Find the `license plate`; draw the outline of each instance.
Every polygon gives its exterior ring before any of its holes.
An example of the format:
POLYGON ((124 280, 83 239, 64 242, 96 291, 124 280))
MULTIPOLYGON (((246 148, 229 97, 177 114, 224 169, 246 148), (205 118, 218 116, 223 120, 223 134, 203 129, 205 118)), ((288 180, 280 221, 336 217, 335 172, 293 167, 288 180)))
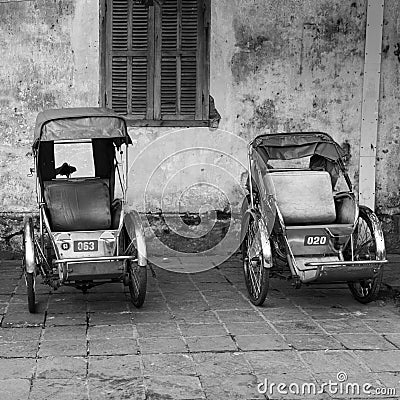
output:
POLYGON ((322 246, 327 244, 328 242, 328 236, 324 235, 307 235, 306 237, 305 235, 304 244, 306 246, 322 246))
POLYGON ((86 240, 84 241, 74 241, 74 252, 85 252, 98 251, 98 241, 96 240, 86 240))

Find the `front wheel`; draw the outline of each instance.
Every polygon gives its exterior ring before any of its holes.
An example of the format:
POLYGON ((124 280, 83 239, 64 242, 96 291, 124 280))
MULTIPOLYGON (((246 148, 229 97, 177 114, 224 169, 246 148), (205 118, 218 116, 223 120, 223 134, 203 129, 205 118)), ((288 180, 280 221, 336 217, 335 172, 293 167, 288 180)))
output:
MULTIPOLYGON (((380 260, 381 258, 377 250, 378 241, 383 241, 383 236, 378 219, 372 211, 364 207, 360 207, 359 216, 357 226, 353 234, 354 252, 354 260, 357 261, 380 260)), ((383 274, 383 270, 382 269, 372 278, 348 283, 349 288, 354 298, 361 303, 366 304, 377 299, 380 290, 383 274)))
POLYGON ((250 219, 247 231, 242 244, 242 253, 244 277, 250 300, 255 306, 261 306, 264 302, 268 292, 269 284, 269 269, 266 268, 262 248, 261 236, 258 225, 254 219, 250 219))
POLYGON ((135 307, 140 308, 143 304, 145 299, 147 286, 147 270, 146 266, 140 266, 135 263, 129 262, 128 267, 129 280, 128 283, 131 299, 131 301, 135 307))
POLYGON ((35 313, 35 280, 37 264, 35 244, 34 237, 34 231, 32 218, 28 218, 24 226, 23 238, 24 254, 24 261, 23 265, 27 289, 28 305, 28 309, 30 313, 35 313))

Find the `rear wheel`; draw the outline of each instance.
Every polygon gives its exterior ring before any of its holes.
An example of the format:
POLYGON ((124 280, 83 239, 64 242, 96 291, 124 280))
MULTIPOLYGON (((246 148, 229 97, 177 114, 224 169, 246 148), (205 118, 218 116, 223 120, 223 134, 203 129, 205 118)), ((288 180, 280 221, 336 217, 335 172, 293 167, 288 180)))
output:
MULTIPOLYGON (((371 220, 372 211, 361 206, 357 226, 353 234, 354 252, 354 260, 359 261, 378 260, 377 251, 377 240, 379 240, 379 235, 374 225, 371 220)), ((372 278, 348 283, 349 289, 356 300, 365 304, 375 300, 378 297, 382 280, 383 272, 382 267, 377 274, 372 278)))
POLYGON ((242 244, 242 253, 244 277, 250 300, 254 305, 259 306, 263 304, 267 295, 269 286, 269 270, 265 265, 266 261, 263 255, 261 239, 261 235, 259 231, 258 225, 254 219, 250 219, 245 238, 242 244))

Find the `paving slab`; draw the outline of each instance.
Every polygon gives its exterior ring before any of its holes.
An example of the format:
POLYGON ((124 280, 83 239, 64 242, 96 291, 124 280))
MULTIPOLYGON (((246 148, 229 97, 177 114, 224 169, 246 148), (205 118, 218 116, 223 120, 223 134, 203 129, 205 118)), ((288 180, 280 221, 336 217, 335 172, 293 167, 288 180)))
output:
POLYGON ((368 351, 362 351, 358 350, 354 352, 370 369, 371 371, 378 372, 400 372, 400 350, 388 350, 382 351, 378 350, 368 351))
POLYGON ((325 334, 316 332, 318 333, 311 333, 307 334, 301 333, 296 333, 284 334, 285 340, 289 343, 292 348, 299 350, 325 350, 342 349, 346 348, 338 339, 330 335, 325 334))
POLYGON ((235 336, 235 339, 239 348, 243 351, 259 350, 263 350, 267 349, 272 350, 286 350, 291 348, 290 343, 286 342, 282 335, 275 334, 266 334, 262 335, 239 335, 235 336))
POLYGON ((138 341, 141 354, 160 354, 177 353, 181 353, 188 352, 187 346, 184 341, 181 337, 175 337, 161 338, 157 337, 145 338, 141 338, 139 337, 138 341))
POLYGON ((143 368, 143 372, 145 376, 170 375, 196 375, 196 365, 192 358, 189 354, 146 354, 142 356, 143 368))
POLYGON ((77 357, 55 356, 38 359, 36 367, 36 378, 47 379, 69 379, 74 378, 85 379, 87 374, 87 359, 83 357, 77 357))
POLYGON ((190 400, 205 399, 205 397, 199 378, 194 376, 172 375, 160 375, 156 376, 145 377, 146 395, 147 395, 146 399, 153 400, 157 400, 165 398, 167 399, 182 400, 190 400))
POLYGON ((238 347, 232 337, 228 335, 222 336, 210 336, 188 337, 186 338, 186 342, 189 348, 189 351, 193 353, 200 352, 209 351, 213 352, 232 351, 238 351, 238 347))
POLYGON ((29 400, 46 400, 50 399, 65 400, 89 400, 88 393, 87 383, 85 379, 74 378, 70 379, 35 379, 32 386, 29 397, 29 400))
POLYGON ((31 388, 31 384, 29 379, 5 379, 0 382, 1 386, 1 394, 2 398, 9 400, 27 400, 29 396, 31 388))
POLYGON ((122 399, 137 400, 142 400, 146 399, 145 388, 143 378, 139 377, 124 377, 126 378, 108 379, 98 379, 88 378, 88 389, 90 400, 118 400, 122 399))
POLYGON ((0 388, 3 385, 2 380, 19 379, 32 379, 36 366, 36 362, 35 358, 0 358, 0 388))
POLYGON ((141 364, 141 358, 137 355, 128 355, 126 356, 90 356, 88 360, 88 377, 101 380, 104 379, 123 379, 129 377, 139 377, 142 375, 141 364))
POLYGON ((334 336, 345 348, 353 350, 392 350, 397 348, 383 336, 373 333, 363 334, 357 334, 347 333, 345 334, 339 334, 334 336))
MULTIPOLYGON (((102 339, 114 339, 118 338, 137 339, 138 337, 138 332, 137 327, 132 324, 122 324, 120 325, 102 325, 90 326, 87 333, 89 340, 102 339)), ((84 328, 86 332, 86 327, 84 327, 84 328)))
POLYGON ((250 399, 254 400, 259 399, 265 399, 263 394, 258 393, 257 386, 259 382, 257 376, 250 374, 240 374, 233 376, 216 376, 210 377, 204 376, 201 380, 207 399, 217 400, 222 399, 233 399, 237 400, 250 399))
POLYGON ((82 357, 87 355, 87 343, 85 337, 82 337, 77 340, 43 340, 40 345, 38 353, 38 357, 61 356, 82 356, 82 357))

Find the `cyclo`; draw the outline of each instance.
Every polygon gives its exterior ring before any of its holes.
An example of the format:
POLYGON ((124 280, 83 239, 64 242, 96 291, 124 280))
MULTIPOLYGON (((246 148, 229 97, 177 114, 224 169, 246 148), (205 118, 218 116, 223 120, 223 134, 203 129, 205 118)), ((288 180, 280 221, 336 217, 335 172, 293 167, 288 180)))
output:
POLYGON ((111 110, 99 108, 52 109, 39 113, 37 117, 34 136, 33 151, 35 166, 31 171, 36 176, 36 189, 39 217, 38 230, 36 234, 32 217, 26 218, 23 235, 24 253, 23 267, 26 280, 29 312, 35 312, 35 282, 38 275, 42 277, 42 282, 56 289, 62 285, 75 287, 85 292, 90 288, 109 282, 120 282, 129 287, 132 303, 137 307, 142 307, 145 298, 147 281, 147 258, 145 238, 139 213, 127 209, 128 147, 132 142, 128 134, 125 120, 111 110), (56 168, 57 158, 64 157, 81 165, 78 169, 67 162, 56 168), (76 177, 70 176, 76 172, 76 177))
POLYGON ((387 262, 384 239, 380 222, 373 211, 357 202, 344 162, 345 151, 329 135, 320 132, 266 134, 255 137, 248 145, 249 175, 247 186, 248 194, 242 206, 241 246, 245 281, 250 299, 254 305, 262 305, 267 295, 270 276, 279 276, 293 280, 295 288, 300 288, 302 284, 333 283, 346 283, 355 299, 362 303, 367 303, 377 298, 382 280, 383 264, 387 262), (336 190, 337 183, 344 183, 344 189, 336 190), (303 165, 305 159, 309 164, 303 165))

